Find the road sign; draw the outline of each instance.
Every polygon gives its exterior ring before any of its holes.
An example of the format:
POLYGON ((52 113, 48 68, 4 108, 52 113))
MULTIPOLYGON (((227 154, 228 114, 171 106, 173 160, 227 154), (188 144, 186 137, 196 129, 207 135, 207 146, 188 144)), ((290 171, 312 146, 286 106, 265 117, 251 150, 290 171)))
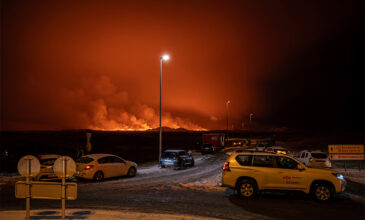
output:
POLYGON ((33 177, 37 176, 40 171, 40 163, 38 159, 34 156, 30 155, 25 155, 27 156, 23 156, 19 161, 17 167, 18 171, 22 176, 27 177, 33 177))
POLYGON ((364 154, 330 154, 329 157, 330 160, 364 160, 364 154))
POLYGON ((72 177, 73 175, 76 171, 76 165, 74 161, 71 157, 65 156, 60 156, 55 162, 53 168, 54 172, 57 176, 61 178, 66 177, 64 178, 72 177))
MULTIPOLYGON (((62 185, 61 183, 53 182, 42 182, 32 181, 31 184, 30 193, 30 197, 33 199, 62 199, 62 185)), ((77 197, 77 184, 75 183, 65 183, 66 191, 66 195, 65 199, 70 200, 75 200, 77 197)), ((27 191, 26 182, 24 181, 18 181, 17 183, 16 181, 15 194, 16 198, 26 198, 26 189, 27 191)))
POLYGON ((328 150, 330 154, 363 154, 364 152, 364 145, 329 145, 328 148, 330 150, 328 150))

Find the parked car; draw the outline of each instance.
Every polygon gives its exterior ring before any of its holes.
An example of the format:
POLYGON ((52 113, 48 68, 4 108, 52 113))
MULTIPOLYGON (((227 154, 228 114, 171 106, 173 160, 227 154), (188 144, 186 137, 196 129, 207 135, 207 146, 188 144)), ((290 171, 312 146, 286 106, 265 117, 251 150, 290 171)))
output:
POLYGON ((265 152, 271 152, 279 154, 288 154, 288 150, 282 147, 278 146, 271 146, 273 147, 269 147, 265 148, 265 152))
POLYGON ((257 139, 259 140, 254 140, 256 144, 256 147, 257 151, 263 151, 267 148, 271 147, 275 145, 275 141, 271 139, 257 139))
POLYGON ((305 150, 304 151, 300 151, 298 157, 296 158, 307 166, 317 168, 329 168, 331 167, 331 163, 327 154, 323 152, 317 151, 313 151, 313 152, 305 150))
POLYGON ((44 178, 57 178, 56 174, 54 173, 53 168, 54 163, 60 156, 61 155, 53 154, 47 154, 43 155, 38 155, 38 158, 40 162, 40 170, 39 174, 35 177, 35 180, 38 181, 44 178))
POLYGON ((216 151, 216 149, 214 145, 210 143, 206 143, 202 145, 200 151, 202 155, 209 153, 215 153, 216 151))
POLYGON ((161 157, 160 163, 160 167, 163 168, 168 167, 179 168, 183 168, 187 166, 189 166, 193 167, 194 165, 194 159, 191 155, 191 154, 186 153, 185 150, 168 150, 164 151, 161 157))
POLYGON ((122 158, 115 155, 109 154, 91 154, 83 156, 76 160, 76 164, 77 170, 75 176, 79 178, 90 179, 97 181, 101 181, 106 178, 122 176, 126 175, 130 177, 135 176, 137 172, 137 164, 133 162, 125 160, 122 158))
POLYGON ((222 177, 222 185, 228 187, 235 189, 242 198, 254 198, 258 192, 263 190, 300 191, 312 195, 316 200, 323 201, 328 201, 337 193, 345 191, 346 181, 343 175, 336 170, 328 169, 321 169, 309 168, 294 158, 286 155, 281 154, 258 152, 253 153, 240 153, 231 155, 224 163, 222 177))

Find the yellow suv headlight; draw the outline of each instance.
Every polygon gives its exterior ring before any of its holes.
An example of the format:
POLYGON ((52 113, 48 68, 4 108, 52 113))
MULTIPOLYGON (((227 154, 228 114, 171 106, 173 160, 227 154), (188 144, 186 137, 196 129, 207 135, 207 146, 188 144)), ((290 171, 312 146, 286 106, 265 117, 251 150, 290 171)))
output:
POLYGON ((337 178, 341 180, 345 180, 343 175, 340 173, 332 173, 333 175, 337 177, 337 178))

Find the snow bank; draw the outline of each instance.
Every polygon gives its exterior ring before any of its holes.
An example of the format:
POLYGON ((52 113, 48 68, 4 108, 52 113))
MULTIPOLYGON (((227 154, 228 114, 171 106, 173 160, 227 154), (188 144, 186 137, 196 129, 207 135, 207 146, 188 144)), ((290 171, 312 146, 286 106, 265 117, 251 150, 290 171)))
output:
POLYGON ((221 181, 222 173, 220 172, 216 174, 207 178, 203 178, 198 181, 186 183, 186 184, 181 183, 180 182, 179 187, 188 189, 201 190, 210 190, 225 191, 226 189, 225 187, 221 187, 221 181))
POLYGON ((155 164, 157 165, 152 165, 147 167, 141 168, 139 168, 137 172, 139 173, 137 174, 147 174, 154 173, 162 171, 161 170, 159 166, 160 165, 155 164))

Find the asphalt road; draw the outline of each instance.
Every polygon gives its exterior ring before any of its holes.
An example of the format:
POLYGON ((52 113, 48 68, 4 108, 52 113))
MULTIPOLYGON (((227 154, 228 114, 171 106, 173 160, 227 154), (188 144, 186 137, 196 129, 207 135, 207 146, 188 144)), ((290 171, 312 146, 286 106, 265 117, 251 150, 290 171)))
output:
MULTIPOLYGON (((78 185, 78 198, 74 201, 67 201, 66 207, 82 209, 101 209, 134 211, 152 213, 163 213, 184 214, 227 219, 354 219, 364 219, 364 203, 358 199, 354 199, 345 193, 337 196, 332 202, 326 203, 315 202, 305 195, 297 193, 286 194, 282 193, 261 193, 258 198, 251 200, 243 200, 236 196, 233 190, 228 189, 217 186, 220 176, 222 165, 226 157, 223 153, 196 157, 196 167, 181 170, 161 169, 154 165, 139 167, 139 172, 137 176, 132 178, 123 177, 104 181, 99 183, 80 181, 78 185)), ((25 209, 25 199, 15 199, 14 192, 14 185, 1 185, 0 192, 0 210, 18 210, 25 209)), ((61 207, 61 202, 56 200, 31 200, 31 209, 56 209, 61 207)), ((355 185, 356 189, 364 185, 355 185)), ((354 187, 350 181, 350 189, 354 187)))

